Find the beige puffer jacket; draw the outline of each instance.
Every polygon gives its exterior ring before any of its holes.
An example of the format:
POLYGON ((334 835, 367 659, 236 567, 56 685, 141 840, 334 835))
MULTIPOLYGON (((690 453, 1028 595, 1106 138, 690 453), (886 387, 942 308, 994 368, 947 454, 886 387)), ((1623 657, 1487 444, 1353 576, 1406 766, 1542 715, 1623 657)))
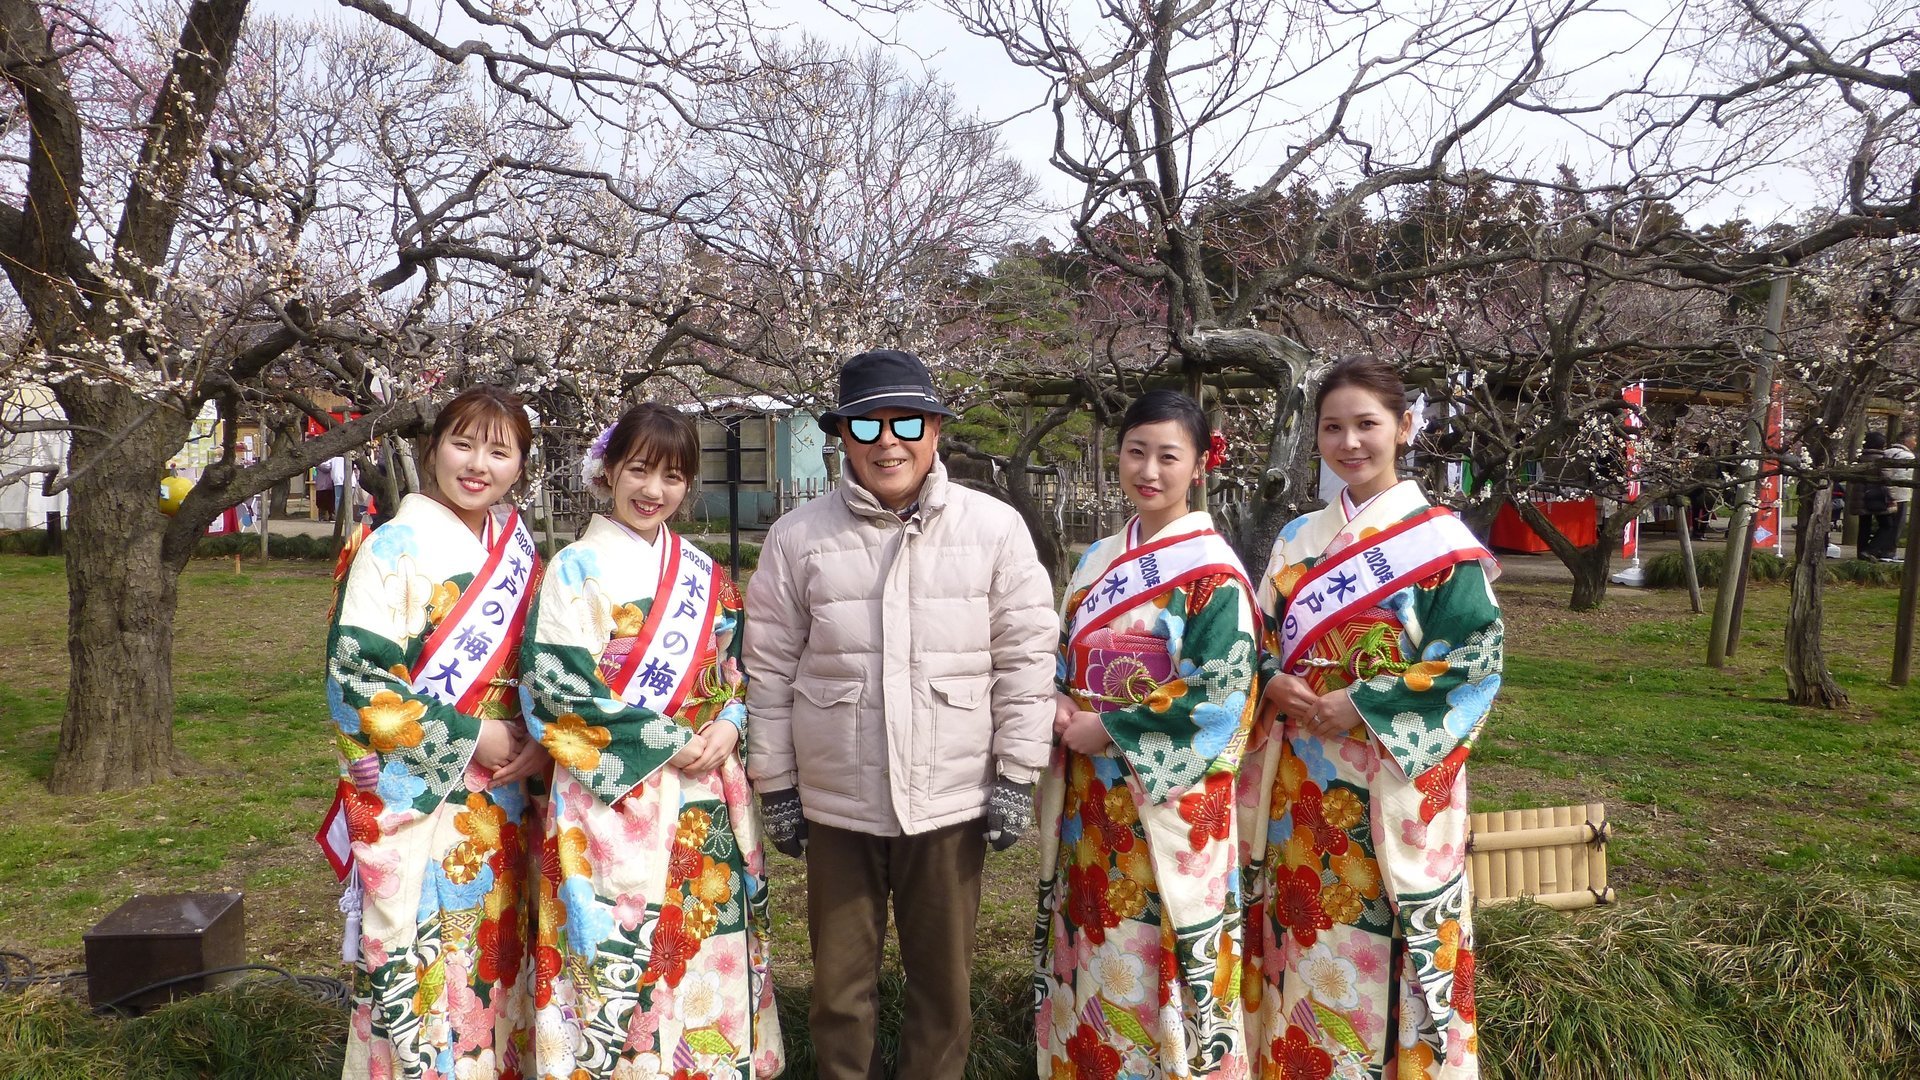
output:
POLYGON ((747 591, 743 662, 748 676, 748 771, 761 793, 797 787, 808 820, 875 835, 916 834, 983 817, 995 775, 1031 783, 1049 759, 1058 627, 1049 583, 1024 525, 1012 508, 989 496, 951 483, 937 460, 922 490, 919 514, 904 524, 844 472, 838 489, 782 517, 770 531, 747 591))

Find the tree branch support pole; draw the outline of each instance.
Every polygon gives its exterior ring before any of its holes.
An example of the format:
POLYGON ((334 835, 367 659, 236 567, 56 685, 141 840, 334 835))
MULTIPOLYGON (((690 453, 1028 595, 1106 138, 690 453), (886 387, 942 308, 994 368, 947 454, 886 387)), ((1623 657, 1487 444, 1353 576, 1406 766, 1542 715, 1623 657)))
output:
POLYGON ((1725 643, 1725 655, 1730 659, 1738 649, 1753 550, 1758 538, 1760 514, 1758 506, 1760 483, 1755 482, 1755 506, 1748 516, 1743 543, 1738 554, 1738 566, 1731 590, 1732 596, 1731 615, 1725 643))
POLYGON ((1896 634, 1891 682, 1894 686, 1903 687, 1908 684, 1911 672, 1915 624, 1916 601, 1920 599, 1920 499, 1907 502, 1907 534, 1901 590, 1896 617, 1896 634))
POLYGON ((1709 635, 1709 667, 1724 668, 1738 636, 1748 558, 1753 542, 1752 527, 1757 514, 1761 458, 1767 450, 1766 427, 1788 291, 1788 278, 1782 274, 1771 281, 1761 353, 1754 368, 1750 397, 1747 435, 1751 458, 1742 470, 1742 479, 1728 531, 1721 579, 1717 590, 1713 624, 1709 635))
POLYGON ((1691 522, 1687 516, 1687 503, 1677 496, 1672 502, 1682 551, 1684 574, 1689 591, 1692 614, 1703 614, 1703 603, 1691 533, 1691 522))
POLYGON ((1094 504, 1092 515, 1092 539, 1097 540, 1109 535, 1106 526, 1107 487, 1104 466, 1105 442, 1105 428, 1096 412, 1091 429, 1091 444, 1092 484, 1094 504))
POLYGON ((729 533, 729 569, 732 580, 737 584, 740 579, 740 556, 739 497, 742 480, 741 456, 742 444, 740 427, 743 417, 737 413, 728 416, 722 420, 726 434, 726 445, 729 533))

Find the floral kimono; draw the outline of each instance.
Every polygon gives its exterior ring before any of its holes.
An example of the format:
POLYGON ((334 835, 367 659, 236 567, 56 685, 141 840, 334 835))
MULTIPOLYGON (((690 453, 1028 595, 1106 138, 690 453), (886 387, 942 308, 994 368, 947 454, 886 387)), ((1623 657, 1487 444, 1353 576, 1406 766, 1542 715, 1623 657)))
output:
POLYGON ((538 578, 537 551, 517 513, 496 507, 484 542, 447 507, 423 494, 405 497, 393 519, 364 538, 345 573, 328 647, 327 692, 341 764, 336 814, 351 842, 351 860, 336 856, 336 868, 352 879, 343 906, 360 927, 345 951, 358 962, 343 1077, 423 1078, 519 1076, 530 1055, 532 1012, 525 961, 528 792, 522 781, 491 787, 489 773, 472 763, 483 716, 518 723, 518 702, 511 692, 526 598, 538 578))
POLYGON ((1246 773, 1264 778, 1243 808, 1250 827, 1267 826, 1250 840, 1247 1022, 1261 1076, 1410 1079, 1477 1077, 1472 938, 1466 861, 1467 809, 1464 762, 1501 680, 1503 625, 1490 585, 1498 566, 1456 516, 1428 505, 1415 483, 1402 482, 1357 508, 1346 498, 1283 527, 1260 585, 1260 604, 1268 619, 1266 677, 1291 670, 1324 694, 1345 686, 1364 723, 1340 738, 1322 739, 1291 722, 1250 757, 1246 773))
POLYGON ((1258 625, 1246 572, 1204 513, 1191 513, 1143 541, 1137 521, 1087 550, 1067 589, 1058 687, 1085 709, 1100 711, 1113 747, 1093 757, 1058 746, 1040 788, 1041 862, 1036 981, 1039 1076, 1092 1078, 1245 1075, 1247 1056, 1242 1034, 1239 873, 1235 842, 1234 777, 1253 711, 1258 625))
POLYGON ((695 778, 666 762, 708 723, 745 724, 744 688, 739 669, 741 601, 733 582, 704 553, 663 528, 653 545, 611 518, 594 517, 582 538, 554 557, 527 630, 523 685, 530 727, 555 759, 552 801, 545 818, 535 950, 537 1075, 572 1080, 771 1077, 785 1064, 765 950, 768 896, 756 814, 737 751, 713 772, 695 778))

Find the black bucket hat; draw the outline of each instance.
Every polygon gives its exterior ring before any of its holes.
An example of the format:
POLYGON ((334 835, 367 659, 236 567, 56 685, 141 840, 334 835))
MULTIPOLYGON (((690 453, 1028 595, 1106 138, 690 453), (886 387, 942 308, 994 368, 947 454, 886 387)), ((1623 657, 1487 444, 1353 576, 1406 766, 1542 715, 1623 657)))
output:
POLYGON ((956 415, 941 402, 926 366, 916 355, 903 351, 882 349, 864 352, 849 359, 840 369, 838 403, 835 408, 820 415, 816 422, 826 434, 838 436, 840 419, 863 416, 883 408, 899 408, 950 417, 956 415))

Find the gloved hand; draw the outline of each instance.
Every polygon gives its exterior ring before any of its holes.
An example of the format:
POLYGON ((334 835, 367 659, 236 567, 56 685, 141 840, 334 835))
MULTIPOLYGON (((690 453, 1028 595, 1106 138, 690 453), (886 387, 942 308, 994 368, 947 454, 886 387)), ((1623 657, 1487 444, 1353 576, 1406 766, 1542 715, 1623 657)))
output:
POLYGON ((803 857, 807 844, 807 823, 802 812, 802 804, 796 789, 791 788, 762 794, 761 803, 764 833, 779 852, 794 858, 803 857))
POLYGON ((996 852, 1006 850, 1032 829, 1034 822, 1034 802, 1032 785, 1019 783, 1003 777, 996 780, 990 792, 984 830, 985 839, 996 852))

